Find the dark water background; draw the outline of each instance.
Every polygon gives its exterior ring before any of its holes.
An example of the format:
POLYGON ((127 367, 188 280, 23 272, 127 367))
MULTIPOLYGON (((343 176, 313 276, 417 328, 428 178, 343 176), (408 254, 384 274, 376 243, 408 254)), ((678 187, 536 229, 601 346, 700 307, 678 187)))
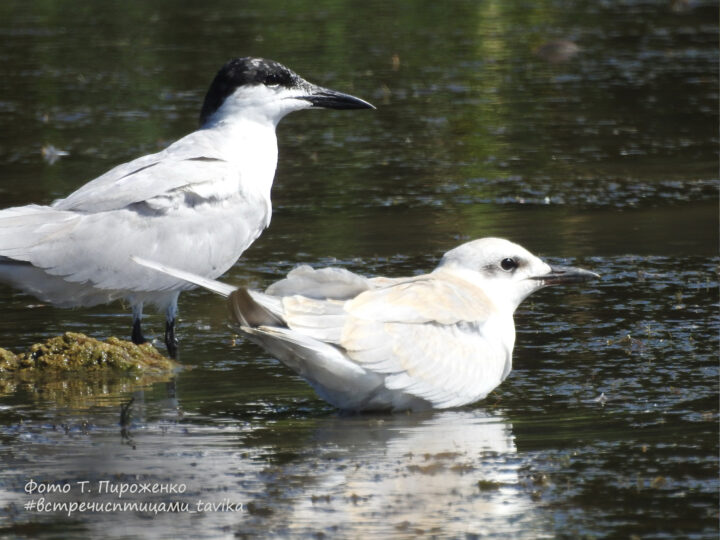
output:
MULTIPOLYGON (((364 97, 379 106, 375 112, 301 112, 284 119, 279 128, 280 158, 273 195, 273 224, 224 279, 263 288, 299 263, 339 265, 367 275, 407 275, 432 269, 441 253, 468 239, 492 235, 510 238, 549 260, 594 269, 603 279, 585 288, 546 289, 527 300, 516 313, 517 339, 512 376, 484 401, 465 409, 425 414, 346 417, 319 400, 303 382, 228 328, 223 301, 198 290, 181 296, 181 361, 195 368, 181 372, 172 383, 129 380, 114 376, 3 384, 0 405, 0 537, 59 538, 295 537, 718 538, 718 10, 715 1, 472 2, 228 1, 89 2, 5 0, 0 5, 0 207, 53 201, 117 164, 158 149, 194 129, 202 97, 215 71, 231 56, 257 55, 279 60, 312 81, 364 97), (79 482, 185 484, 185 494, 126 495, 132 501, 238 502, 243 511, 74 513, 71 517, 23 509, 34 496, 22 492, 29 480, 74 488, 47 500, 101 501, 100 494, 79 494, 79 482), (564 62, 540 57, 539 46, 556 39, 573 40, 581 50, 564 62), (120 406, 133 396, 132 422, 124 437, 118 424, 120 406), (70 153, 50 165, 42 148, 70 153)), ((98 337, 128 334, 130 316, 119 304, 86 310, 56 310, 6 287, 0 287, 0 346, 15 350, 70 329, 98 337)), ((148 326, 161 338, 162 316, 148 326)))

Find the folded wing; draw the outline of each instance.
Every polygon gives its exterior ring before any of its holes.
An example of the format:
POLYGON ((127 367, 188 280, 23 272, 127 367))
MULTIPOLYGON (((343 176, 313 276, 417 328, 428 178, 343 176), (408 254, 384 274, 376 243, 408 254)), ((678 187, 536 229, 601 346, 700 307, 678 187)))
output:
POLYGON ((78 189, 66 198, 56 201, 52 205, 55 209, 94 213, 120 209, 139 203, 161 204, 181 192, 191 193, 196 192, 201 198, 221 197, 238 190, 237 167, 222 159, 209 140, 205 140, 209 135, 201 130, 190 134, 159 153, 144 156, 116 167, 78 189))
POLYGON ((273 284, 266 290, 267 294, 282 297, 296 295, 301 295, 307 298, 345 300, 350 299, 371 288, 371 280, 342 268, 330 267, 319 269, 314 269, 307 265, 301 265, 292 270, 285 278, 273 284))
POLYGON ((397 281, 393 285, 365 291, 350 301, 320 300, 297 296, 283 298, 284 318, 290 329, 305 336, 334 345, 359 366, 370 372, 384 375, 384 384, 387 389, 399 391, 427 401, 437 408, 456 406, 482 398, 501 382, 508 369, 511 353, 487 331, 487 324, 494 312, 494 306, 481 291, 463 280, 438 272, 429 275, 397 281))

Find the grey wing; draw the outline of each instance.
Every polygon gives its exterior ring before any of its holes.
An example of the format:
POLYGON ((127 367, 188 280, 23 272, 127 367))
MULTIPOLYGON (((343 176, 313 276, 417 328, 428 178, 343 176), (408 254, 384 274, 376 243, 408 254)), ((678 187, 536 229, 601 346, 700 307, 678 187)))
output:
MULTIPOLYGON (((216 188, 213 195, 202 199, 208 203, 195 207, 155 198, 141 208, 130 206, 111 211, 90 213, 58 210, 52 207, 30 206, 0 211, 0 256, 28 262, 52 275, 61 276, 71 282, 86 282, 103 289, 123 289, 139 291, 156 291, 193 288, 182 280, 144 268, 131 262, 129 257, 134 255, 211 278, 219 276, 229 268, 268 224, 270 212, 269 205, 259 197, 236 192, 224 199, 216 188), (154 212, 149 204, 157 205, 154 212)), ((196 186, 183 195, 200 198, 206 196, 196 186)))
POLYGON ((307 265, 301 265, 292 270, 285 279, 278 281, 267 288, 266 293, 271 295, 285 297, 283 296, 301 295, 308 298, 319 299, 332 299, 341 300, 350 299, 367 290, 371 287, 369 279, 342 268, 329 267, 320 269, 314 269, 307 265))
POLYGON ((235 167, 220 157, 215 151, 204 133, 201 131, 192 133, 159 153, 145 156, 118 166, 83 186, 67 197, 54 202, 52 207, 61 210, 68 210, 86 212, 100 212, 123 208, 133 204, 156 200, 162 208, 164 198, 175 196, 180 189, 198 192, 202 198, 216 196, 215 190, 222 195, 233 189, 237 191, 239 178, 235 167))

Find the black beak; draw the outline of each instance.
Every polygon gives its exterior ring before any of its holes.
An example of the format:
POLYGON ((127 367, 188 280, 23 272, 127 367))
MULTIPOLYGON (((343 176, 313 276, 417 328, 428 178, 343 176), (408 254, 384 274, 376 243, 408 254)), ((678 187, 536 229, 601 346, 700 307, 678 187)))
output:
POLYGON ((549 285, 575 283, 587 281, 601 278, 597 273, 579 268, 571 267, 551 267, 551 272, 547 274, 532 277, 531 279, 540 280, 544 282, 544 285, 549 285))
POLYGON ((373 105, 357 97, 317 86, 313 86, 310 94, 296 98, 302 99, 310 102, 314 107, 343 110, 344 109, 376 109, 373 105))

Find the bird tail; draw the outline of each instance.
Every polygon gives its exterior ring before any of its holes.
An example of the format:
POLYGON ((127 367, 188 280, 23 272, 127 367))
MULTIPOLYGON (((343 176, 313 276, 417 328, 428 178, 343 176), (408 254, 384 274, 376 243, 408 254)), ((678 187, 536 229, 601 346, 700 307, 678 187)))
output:
POLYGON ((199 286, 216 293, 224 297, 230 296, 237 288, 237 287, 215 280, 211 279, 195 274, 171 267, 133 255, 129 258, 140 265, 177 278, 199 286))
POLYGON ((279 298, 240 287, 236 287, 225 283, 171 267, 135 256, 130 257, 136 263, 151 269, 189 282, 228 298, 228 305, 233 319, 243 327, 253 327, 262 325, 273 326, 285 326, 285 321, 281 318, 282 306, 279 298))

